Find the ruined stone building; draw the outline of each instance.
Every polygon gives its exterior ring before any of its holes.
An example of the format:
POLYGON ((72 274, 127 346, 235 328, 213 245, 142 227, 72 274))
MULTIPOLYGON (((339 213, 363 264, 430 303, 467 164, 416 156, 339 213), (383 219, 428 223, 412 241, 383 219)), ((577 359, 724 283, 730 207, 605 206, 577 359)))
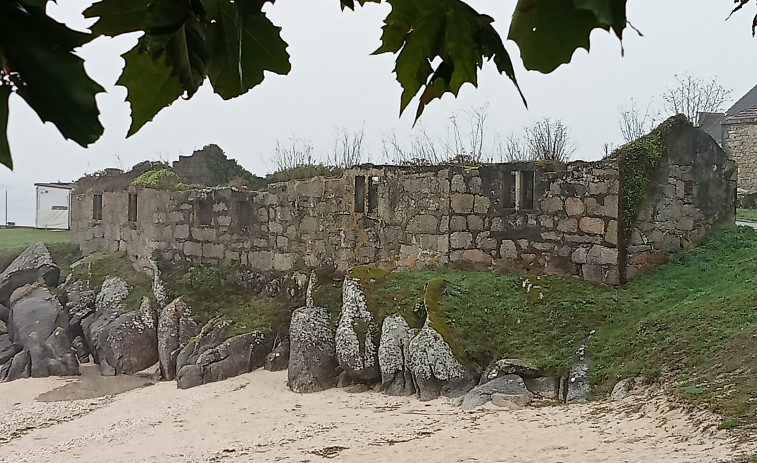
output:
POLYGON ((437 266, 490 271, 524 271, 572 276, 607 285, 619 284, 665 261, 667 254, 696 246, 718 226, 734 223, 736 176, 734 164, 707 134, 676 119, 667 132, 666 148, 655 168, 648 173, 648 187, 641 197, 633 189, 631 157, 616 155, 600 161, 567 163, 526 162, 475 166, 359 166, 344 170, 339 176, 273 183, 255 191, 226 187, 179 191, 120 185, 109 189, 107 182, 83 181, 72 199, 72 237, 85 253, 101 250, 122 251, 137 265, 145 268, 154 251, 175 262, 214 263, 226 260, 263 272, 303 272, 326 265, 342 270, 364 263, 390 269, 423 269, 437 266), (629 205, 634 197, 642 198, 637 211, 629 220, 629 205))
POLYGON ((700 113, 698 124, 702 129, 712 136, 714 140, 720 144, 727 154, 737 164, 739 188, 747 190, 757 190, 757 85, 724 113, 700 113))

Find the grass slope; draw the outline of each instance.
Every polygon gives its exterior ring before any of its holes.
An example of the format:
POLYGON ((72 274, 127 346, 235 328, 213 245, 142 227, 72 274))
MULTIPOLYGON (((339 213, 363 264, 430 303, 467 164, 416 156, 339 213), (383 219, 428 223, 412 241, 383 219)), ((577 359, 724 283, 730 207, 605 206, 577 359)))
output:
MULTIPOLYGON (((601 396, 608 392, 619 378, 646 375, 676 381, 680 395, 695 402, 705 403, 725 416, 725 427, 757 422, 757 311, 757 232, 751 228, 732 226, 716 231, 701 247, 673 255, 668 263, 634 280, 624 289, 605 290, 580 280, 549 276, 541 277, 543 299, 528 298, 522 283, 523 276, 449 270, 433 270, 393 273, 366 286, 368 303, 381 318, 391 313, 411 314, 428 282, 443 278, 443 312, 452 337, 465 348, 465 354, 482 366, 503 357, 517 357, 562 374, 568 370, 577 343, 589 335, 588 352, 593 361, 591 374, 596 393, 601 396)), ((328 305, 338 305, 338 299, 328 305)))

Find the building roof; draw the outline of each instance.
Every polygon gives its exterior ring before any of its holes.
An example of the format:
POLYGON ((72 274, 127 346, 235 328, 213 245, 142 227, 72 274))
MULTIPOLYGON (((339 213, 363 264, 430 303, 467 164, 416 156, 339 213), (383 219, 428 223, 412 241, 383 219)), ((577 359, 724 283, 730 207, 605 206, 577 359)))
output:
POLYGON ((34 185, 38 187, 45 187, 63 189, 70 189, 68 190, 74 189, 76 185, 75 183, 54 182, 52 183, 35 183, 34 185))
POLYGON ((742 110, 738 112, 726 117, 726 121, 731 121, 748 120, 757 119, 757 104, 750 107, 742 110))
POLYGON ((726 112, 726 117, 734 116, 738 113, 751 108, 757 105, 757 85, 748 92, 743 96, 732 106, 726 112))

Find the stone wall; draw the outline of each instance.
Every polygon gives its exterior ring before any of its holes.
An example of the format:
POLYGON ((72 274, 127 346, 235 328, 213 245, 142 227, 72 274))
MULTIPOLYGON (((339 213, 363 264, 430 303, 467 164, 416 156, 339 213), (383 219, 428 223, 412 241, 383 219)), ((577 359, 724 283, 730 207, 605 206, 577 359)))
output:
POLYGON ((692 128, 681 135, 670 155, 654 175, 643 210, 631 236, 621 237, 618 222, 623 187, 617 159, 559 164, 536 162, 500 164, 471 167, 452 165, 427 167, 363 166, 348 169, 338 178, 321 177, 270 184, 261 191, 215 188, 185 191, 165 191, 131 186, 127 190, 99 192, 91 187, 74 193, 72 201, 72 237, 85 253, 104 249, 124 252, 140 267, 148 268, 150 255, 156 251, 173 262, 206 262, 233 261, 261 272, 306 272, 312 268, 328 266, 344 271, 355 265, 368 264, 388 269, 420 269, 439 266, 488 271, 524 271, 572 276, 607 285, 616 285, 664 260, 664 254, 699 244, 704 236, 721 224, 734 222, 735 171, 720 148, 704 133, 692 128), (93 220, 94 194, 102 194, 102 220, 93 220), (137 210, 131 221, 128 212, 130 199, 136 195, 137 210))
POLYGON ((739 188, 750 190, 757 190, 757 119, 727 119, 723 123, 723 131, 724 137, 723 148, 731 159, 736 162, 738 169, 738 176, 739 188))
POLYGON ((661 162, 661 167, 652 175, 645 202, 627 240, 627 255, 626 278, 630 279, 650 268, 665 262, 668 254, 698 246, 706 236, 722 225, 735 223, 736 186, 738 173, 734 162, 727 158, 724 151, 705 133, 692 127, 683 125, 676 127, 670 137, 673 141, 661 162))

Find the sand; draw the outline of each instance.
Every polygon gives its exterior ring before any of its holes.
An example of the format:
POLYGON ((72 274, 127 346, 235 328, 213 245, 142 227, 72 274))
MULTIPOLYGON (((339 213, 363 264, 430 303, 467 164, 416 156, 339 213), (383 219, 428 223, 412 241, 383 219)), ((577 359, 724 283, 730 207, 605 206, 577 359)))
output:
MULTIPOLYGON (((446 398, 424 403, 412 398, 389 397, 375 392, 350 393, 340 388, 309 395, 291 393, 286 387, 286 372, 256 371, 233 379, 180 391, 172 381, 143 387, 144 379, 134 380, 120 394, 97 397, 95 386, 81 384, 81 379, 46 378, 21 380, 0 384, 0 462, 242 462, 255 461, 320 462, 324 461, 391 462, 402 460, 429 462, 732 462, 745 455, 757 453, 757 447, 747 436, 716 430, 714 415, 686 410, 655 390, 638 391, 621 401, 537 407, 509 410, 489 405, 474 411, 461 411, 446 398), (37 400, 38 396, 61 399, 50 403, 37 400)), ((103 390, 110 394, 121 391, 110 384, 103 390)))

